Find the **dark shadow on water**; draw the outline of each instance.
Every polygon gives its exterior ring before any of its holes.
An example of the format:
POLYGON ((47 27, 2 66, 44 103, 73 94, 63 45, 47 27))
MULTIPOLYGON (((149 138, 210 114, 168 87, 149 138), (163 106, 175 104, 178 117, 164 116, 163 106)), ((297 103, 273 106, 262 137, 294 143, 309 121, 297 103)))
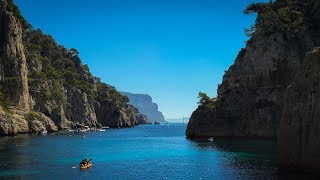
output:
POLYGON ((249 178, 265 179, 272 178, 277 178, 276 153, 276 142, 269 140, 246 139, 242 138, 215 138, 212 142, 207 139, 203 139, 189 140, 193 147, 201 151, 210 151, 214 152, 220 162, 218 162, 222 168, 228 169, 240 175, 238 176, 246 179, 249 178))
POLYGON ((190 142, 200 149, 215 149, 221 151, 237 152, 254 153, 267 153, 276 154, 276 149, 277 145, 275 141, 271 140, 246 139, 242 138, 215 138, 213 142, 209 141, 206 137, 206 139, 201 139, 189 140, 190 142))
POLYGON ((266 140, 238 138, 215 138, 213 143, 206 138, 202 139, 188 140, 193 146, 200 150, 209 150, 223 152, 225 157, 224 160, 224 164, 229 168, 234 168, 244 172, 250 174, 251 178, 274 179, 278 179, 285 180, 290 179, 294 180, 307 179, 320 179, 320 175, 307 173, 302 173, 294 171, 279 171, 277 164, 277 143, 273 140, 266 140), (259 175, 264 174, 263 177, 259 175))

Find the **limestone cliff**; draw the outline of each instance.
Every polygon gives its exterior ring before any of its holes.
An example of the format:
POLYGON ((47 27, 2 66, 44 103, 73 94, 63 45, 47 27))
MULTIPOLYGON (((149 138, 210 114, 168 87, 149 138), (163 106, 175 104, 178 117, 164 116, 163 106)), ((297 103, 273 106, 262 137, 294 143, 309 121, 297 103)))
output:
POLYGON ((2 93, 7 94, 6 98, 15 106, 22 109, 27 110, 29 109, 29 97, 27 77, 27 67, 26 62, 25 51, 24 46, 22 40, 22 29, 20 24, 14 16, 12 12, 6 11, 6 2, 2 1, 1 7, 0 26, 1 26, 0 33, 0 51, 1 57, 0 73, 1 89, 2 93))
POLYGON ((188 125, 186 133, 188 138, 211 136, 239 136, 252 137, 277 138, 278 134, 279 126, 284 106, 284 100, 286 89, 292 82, 294 77, 302 63, 306 52, 315 46, 320 45, 320 40, 319 36, 320 32, 318 21, 318 1, 298 1, 292 0, 292 4, 288 6, 288 1, 279 0, 273 3, 263 3, 255 4, 249 7, 245 12, 255 12, 258 14, 252 35, 245 48, 241 50, 234 63, 224 75, 222 83, 218 88, 218 93, 217 100, 212 104, 217 108, 212 109, 201 105, 193 114, 188 125))
POLYGON ((47 130, 51 132, 61 129, 75 128, 79 125, 87 125, 91 127, 95 127, 108 126, 117 128, 120 127, 131 127, 145 121, 146 117, 138 112, 135 108, 128 104, 128 98, 122 95, 113 87, 101 82, 99 78, 95 77, 91 74, 87 65, 83 64, 76 49, 67 49, 56 43, 54 39, 49 35, 45 35, 39 30, 35 30, 22 16, 12 0, 1 0, 0 25, 0 86, 0 135, 12 135, 20 133, 38 132, 47 130))
POLYGON ((129 98, 130 102, 129 103, 133 105, 135 107, 142 113, 146 115, 149 121, 150 122, 152 123, 156 121, 159 122, 165 122, 165 120, 163 114, 158 109, 158 105, 152 101, 152 97, 150 95, 144 94, 136 94, 125 92, 120 92, 125 95, 129 98))
POLYGON ((280 167, 286 169, 288 168, 293 169, 298 169, 306 171, 310 171, 319 172, 320 168, 320 123, 319 119, 320 115, 320 108, 319 104, 320 100, 320 48, 316 48, 308 53, 301 67, 298 71, 292 83, 287 89, 285 105, 280 125, 279 144, 279 159, 280 167))

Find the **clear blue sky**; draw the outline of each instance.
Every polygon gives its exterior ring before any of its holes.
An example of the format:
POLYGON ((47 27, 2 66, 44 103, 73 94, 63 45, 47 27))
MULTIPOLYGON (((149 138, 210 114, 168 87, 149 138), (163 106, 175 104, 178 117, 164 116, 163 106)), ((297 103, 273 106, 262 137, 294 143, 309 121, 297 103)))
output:
POLYGON ((244 34, 244 28, 249 27, 253 24, 255 17, 242 14, 245 7, 255 0, 230 0, 226 1, 204 0, 15 0, 26 19, 36 28, 42 29, 45 33, 50 34, 61 44, 68 48, 77 48, 84 63, 88 64, 93 74, 99 77, 105 82, 114 86, 119 90, 135 93, 146 93, 152 96, 166 118, 177 118, 190 116, 197 106, 197 95, 199 91, 207 92, 211 97, 216 96, 217 85, 221 83, 224 72, 233 62, 240 48, 244 47, 244 42, 247 38, 244 34))

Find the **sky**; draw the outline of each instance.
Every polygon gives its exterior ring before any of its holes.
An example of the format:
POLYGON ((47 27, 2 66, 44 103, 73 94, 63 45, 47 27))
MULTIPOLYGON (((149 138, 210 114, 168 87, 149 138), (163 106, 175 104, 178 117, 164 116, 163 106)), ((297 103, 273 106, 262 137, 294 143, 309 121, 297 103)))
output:
POLYGON ((243 15, 243 9, 255 0, 230 0, 226 1, 208 0, 15 0, 25 18, 36 28, 41 29, 44 33, 52 35, 57 42, 68 48, 75 48, 80 52, 80 56, 84 64, 88 64, 92 73, 120 91, 151 95, 154 101, 159 105, 159 109, 167 119, 174 118, 189 117, 197 107, 198 97, 199 90, 214 98, 217 94, 217 85, 222 82, 222 77, 224 73, 234 61, 240 49, 244 47, 247 39, 244 33, 244 28, 250 27, 255 21, 255 15, 243 15))

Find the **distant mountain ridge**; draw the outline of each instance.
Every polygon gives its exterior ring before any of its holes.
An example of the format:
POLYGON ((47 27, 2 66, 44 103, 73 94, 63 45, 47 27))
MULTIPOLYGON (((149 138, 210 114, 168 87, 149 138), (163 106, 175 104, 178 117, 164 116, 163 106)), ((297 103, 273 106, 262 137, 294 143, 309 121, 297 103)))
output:
POLYGON ((166 122, 162 113, 158 110, 158 106, 156 103, 152 102, 152 98, 150 95, 144 94, 135 94, 127 92, 119 92, 121 93, 129 98, 130 102, 128 103, 130 104, 137 108, 142 114, 146 115, 149 121, 150 122, 152 123, 156 121, 161 122, 166 122))

